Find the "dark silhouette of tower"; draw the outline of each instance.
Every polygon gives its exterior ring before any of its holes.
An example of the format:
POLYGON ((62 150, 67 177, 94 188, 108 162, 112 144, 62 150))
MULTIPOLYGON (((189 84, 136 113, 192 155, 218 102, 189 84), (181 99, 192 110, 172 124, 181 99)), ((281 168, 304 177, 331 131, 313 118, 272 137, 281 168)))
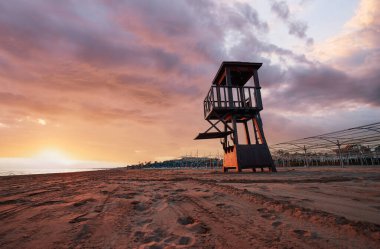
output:
POLYGON ((220 138, 225 153, 224 155, 223 170, 225 173, 229 169, 235 169, 239 172, 243 169, 251 169, 255 172, 257 167, 262 169, 267 167, 271 172, 277 172, 271 156, 264 134, 262 121, 260 116, 260 112, 263 108, 260 90, 261 89, 258 76, 258 70, 263 63, 236 62, 223 62, 220 67, 213 81, 210 89, 204 101, 204 117, 206 121, 210 123, 211 127, 203 133, 201 133, 194 139, 207 139, 220 138), (245 141, 243 142, 239 135, 241 133, 245 133, 245 141), (253 80, 253 86, 245 86, 251 80, 253 80))

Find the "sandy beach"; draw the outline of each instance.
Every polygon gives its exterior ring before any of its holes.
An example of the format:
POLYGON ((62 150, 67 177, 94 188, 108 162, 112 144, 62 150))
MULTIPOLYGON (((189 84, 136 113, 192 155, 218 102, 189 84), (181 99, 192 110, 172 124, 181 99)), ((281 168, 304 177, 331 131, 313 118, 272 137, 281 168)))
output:
POLYGON ((215 170, 129 170, 123 169, 73 173, 0 177, 0 248, 7 248, 380 248, 380 168, 280 168, 278 173, 231 173, 225 174, 215 170))

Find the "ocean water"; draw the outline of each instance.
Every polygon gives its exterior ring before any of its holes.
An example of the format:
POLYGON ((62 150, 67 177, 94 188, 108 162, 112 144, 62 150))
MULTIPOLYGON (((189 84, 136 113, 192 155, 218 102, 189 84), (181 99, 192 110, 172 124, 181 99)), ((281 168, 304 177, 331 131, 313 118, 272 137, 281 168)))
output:
POLYGON ((0 176, 15 175, 41 174, 50 173, 55 173, 74 172, 96 170, 107 169, 114 168, 123 167, 123 164, 119 163, 110 162, 94 161, 84 161, 74 160, 63 162, 56 161, 52 160, 40 160, 32 158, 0 158, 0 176))

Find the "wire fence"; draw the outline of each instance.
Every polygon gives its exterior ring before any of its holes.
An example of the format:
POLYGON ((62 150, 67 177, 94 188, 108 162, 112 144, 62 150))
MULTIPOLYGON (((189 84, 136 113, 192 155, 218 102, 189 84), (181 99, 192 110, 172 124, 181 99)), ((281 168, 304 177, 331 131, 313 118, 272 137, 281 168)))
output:
POLYGON ((275 144, 270 147, 273 159, 277 167, 306 166, 339 166, 341 167, 353 165, 370 166, 380 165, 380 122, 366 125, 320 135, 294 140, 275 144))

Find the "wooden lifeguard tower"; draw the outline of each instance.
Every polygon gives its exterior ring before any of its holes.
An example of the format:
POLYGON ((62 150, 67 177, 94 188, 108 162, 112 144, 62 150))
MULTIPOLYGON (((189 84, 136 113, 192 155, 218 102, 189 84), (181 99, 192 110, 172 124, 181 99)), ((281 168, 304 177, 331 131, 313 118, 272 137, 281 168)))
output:
POLYGON ((262 169, 267 168, 272 172, 276 171, 264 134, 262 121, 260 116, 260 112, 263 108, 260 90, 261 89, 258 76, 258 70, 262 65, 262 63, 238 62, 223 62, 220 67, 204 100, 204 117, 212 126, 204 132, 199 134, 195 139, 210 139, 219 138, 223 147, 224 153, 223 171, 225 172, 229 169, 235 169, 238 173, 245 169, 251 169, 255 172, 257 167, 262 169), (238 138, 241 132, 245 133, 245 143, 238 138), (251 80, 253 80, 253 86, 244 86, 251 80), (255 135, 251 137, 250 131, 255 135))

